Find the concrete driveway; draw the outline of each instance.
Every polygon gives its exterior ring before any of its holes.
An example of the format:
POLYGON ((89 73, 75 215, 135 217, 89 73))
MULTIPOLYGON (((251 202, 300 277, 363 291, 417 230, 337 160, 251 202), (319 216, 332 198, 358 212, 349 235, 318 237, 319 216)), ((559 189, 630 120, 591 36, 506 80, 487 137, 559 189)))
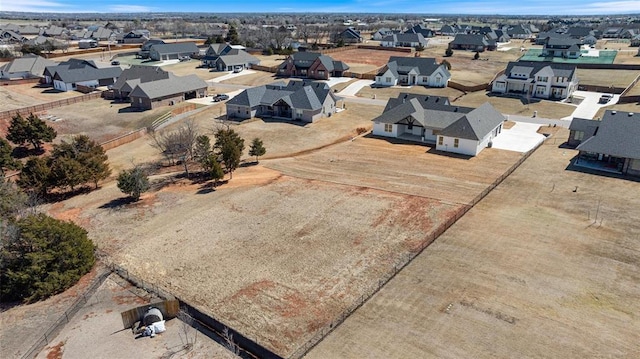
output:
POLYGON ((368 86, 369 86, 375 82, 376 81, 370 80, 358 80, 348 86, 340 92, 339 91, 338 95, 343 96, 355 96, 363 87, 368 86))
POLYGON ((353 80, 349 77, 333 77, 328 80, 324 80, 322 81, 326 83, 331 87, 333 87, 335 85, 353 80))
POLYGON ((240 76, 251 74, 255 73, 255 71, 246 69, 238 73, 230 72, 226 75, 221 76, 207 81, 207 82, 216 83, 233 78, 240 76))
POLYGON ((545 136, 536 132, 540 128, 540 124, 520 122, 515 122, 515 125, 510 129, 504 129, 497 137, 493 139, 493 148, 508 150, 524 153, 534 148, 537 144, 542 142, 545 138, 545 136))
POLYGON ((584 98, 574 111, 571 116, 568 116, 562 119, 565 120, 570 120, 574 117, 584 118, 589 119, 593 119, 593 118, 601 107, 612 105, 617 103, 619 99, 619 95, 614 95, 611 101, 605 104, 599 104, 599 100, 601 96, 606 93, 597 92, 575 91, 573 94, 574 97, 579 97, 584 98))

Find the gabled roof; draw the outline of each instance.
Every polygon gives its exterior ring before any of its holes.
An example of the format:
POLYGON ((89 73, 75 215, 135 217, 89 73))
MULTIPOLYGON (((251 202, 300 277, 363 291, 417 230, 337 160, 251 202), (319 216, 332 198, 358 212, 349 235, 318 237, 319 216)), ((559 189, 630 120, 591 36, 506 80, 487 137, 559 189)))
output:
POLYGON ((343 38, 354 39, 360 39, 361 37, 360 32, 350 27, 346 29, 339 34, 339 36, 343 38))
POLYGON ((307 68, 311 67, 313 63, 318 59, 328 71, 344 71, 350 68, 345 62, 334 60, 330 57, 326 55, 322 55, 321 53, 309 52, 298 52, 293 54, 282 63, 278 68, 285 68, 290 58, 292 60, 295 67, 300 69, 307 68))
POLYGON ((584 141, 592 136, 596 131, 601 122, 602 121, 589 119, 579 118, 573 118, 569 127, 570 131, 579 131, 584 133, 584 137, 583 137, 582 141, 584 141))
POLYGON ((160 80, 147 82, 138 84, 130 94, 130 97, 138 97, 151 99, 155 99, 187 92, 194 91, 208 87, 207 83, 198 77, 197 75, 193 74, 181 77, 170 75, 169 78, 160 80))
POLYGON ((425 95, 421 95, 412 93, 408 93, 400 92, 397 98, 390 98, 388 101, 384 111, 388 111, 388 110, 397 106, 411 99, 416 98, 419 102, 423 108, 433 108, 436 106, 446 106, 450 105, 449 99, 443 96, 425 95))
POLYGON ((133 89, 131 80, 138 80, 136 84, 141 83, 160 80, 169 78, 170 74, 160 67, 154 66, 133 65, 129 68, 124 70, 111 88, 119 90, 125 89, 125 83, 133 89))
POLYGON ((218 57, 220 62, 221 60, 226 66, 230 66, 250 64, 259 64, 260 60, 243 50, 232 49, 225 54, 218 57))
POLYGON ((244 106, 252 108, 258 105, 263 105, 270 106, 279 101, 284 101, 291 107, 297 109, 312 110, 316 110, 321 108, 327 97, 335 98, 329 86, 323 82, 306 81, 294 80, 285 85, 283 82, 279 82, 247 89, 227 102, 228 105, 244 106))
POLYGON ((451 44, 458 45, 466 45, 483 46, 487 46, 490 44, 486 40, 484 36, 480 34, 456 34, 456 35, 453 41, 451 41, 451 44))
POLYGON ((151 46, 150 50, 153 50, 160 54, 186 53, 198 53, 199 51, 195 43, 191 42, 186 42, 184 43, 179 43, 159 44, 155 44, 151 46))
POLYGON ((508 76, 514 72, 519 73, 523 73, 517 71, 526 71, 532 76, 536 74, 544 68, 549 67, 552 71, 554 76, 572 78, 575 76, 576 66, 571 64, 567 64, 547 62, 509 62, 505 71, 505 75, 508 76))
POLYGON ((213 43, 215 44, 210 44, 209 48, 207 50, 207 56, 219 56, 225 54, 231 50, 232 48, 228 45, 230 44, 222 43, 213 43))
POLYGON ((460 138, 474 140, 480 140, 504 121, 505 117, 489 103, 485 102, 484 104, 463 116, 458 120, 442 130, 441 135, 449 137, 460 138))
POLYGON ((28 72, 34 76, 42 76, 46 67, 49 66, 55 66, 56 62, 42 57, 31 54, 28 54, 22 57, 17 58, 0 68, 3 72, 7 73, 11 73, 28 72))
POLYGON ((55 71, 54 78, 65 83, 74 83, 93 80, 110 79, 118 78, 122 72, 121 67, 115 67, 97 68, 89 66, 86 66, 82 68, 61 68, 55 71))
MULTIPOLYGON (((417 75, 428 76, 432 75, 437 69, 441 69, 446 76, 450 76, 450 74, 446 67, 437 63, 435 58, 411 57, 401 57, 391 56, 387 65, 387 69, 389 70, 396 76, 400 74, 406 74, 413 70, 417 75)), ((380 75, 385 72, 383 69, 380 75)))
POLYGON ((381 41, 397 43, 418 43, 427 45, 427 41, 421 33, 404 33, 402 34, 395 34, 389 35, 384 37, 381 41))
POLYGON ((597 130, 593 136, 580 144, 577 148, 579 151, 583 151, 603 154, 616 157, 627 158, 640 159, 640 128, 640 114, 621 111, 615 111, 607 110, 604 115, 597 130))

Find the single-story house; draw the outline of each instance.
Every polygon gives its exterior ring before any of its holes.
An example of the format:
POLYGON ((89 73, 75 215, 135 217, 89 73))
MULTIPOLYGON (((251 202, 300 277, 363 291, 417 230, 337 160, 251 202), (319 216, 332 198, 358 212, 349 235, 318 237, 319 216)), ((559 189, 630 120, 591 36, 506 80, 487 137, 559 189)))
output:
POLYGON ((320 82, 293 80, 286 84, 279 82, 248 89, 226 102, 227 117, 246 119, 254 117, 275 117, 308 122, 313 122, 323 117, 328 117, 336 112, 336 98, 328 84, 320 82))
POLYGON ((580 118, 573 118, 569 128, 570 132, 567 144, 572 147, 576 147, 594 135, 599 126, 601 121, 597 120, 588 119, 580 118))
POLYGON ((612 28, 608 28, 603 32, 602 37, 605 38, 619 38, 624 29, 623 28, 613 27, 612 28))
POLYGON ((342 39, 344 43, 359 43, 363 40, 361 35, 359 31, 351 27, 350 27, 337 34, 336 38, 336 42, 342 39))
POLYGON ((149 57, 150 49, 153 45, 165 44, 164 40, 158 39, 149 39, 142 44, 140 50, 136 55, 137 58, 146 59, 150 58, 149 57))
POLYGON ((378 41, 385 37, 396 33, 400 33, 400 31, 398 30, 392 30, 388 28, 381 28, 375 32, 372 36, 372 39, 378 41))
POLYGON ((575 165, 582 166, 595 167, 605 171, 614 172, 636 176, 640 176, 640 140, 640 113, 635 113, 620 111, 607 110, 592 136, 582 141, 577 147, 579 155, 575 165))
POLYGON ((484 35, 480 34, 457 34, 454 39, 448 45, 449 49, 454 50, 466 50, 482 52, 486 50, 491 51, 496 50, 497 46, 496 42, 493 40, 488 40, 484 35))
POLYGON ((282 64, 278 68, 277 75, 288 77, 298 77, 322 80, 328 80, 331 76, 340 77, 350 68, 347 64, 341 61, 337 61, 328 56, 313 52, 299 52, 288 56, 282 64))
POLYGON ((22 43, 28 40, 27 39, 27 38, 21 34, 11 30, 4 30, 0 31, 0 39, 4 43, 22 43))
POLYGON ((228 44, 211 44, 207 50, 204 57, 201 60, 203 66, 214 68, 220 71, 232 71, 234 68, 239 67, 246 69, 255 64, 259 64, 260 60, 246 52, 244 49, 235 48, 228 44))
POLYGON ((142 110, 147 110, 156 108, 161 106, 174 105, 189 99, 207 97, 207 83, 194 74, 181 77, 175 76, 170 74, 169 78, 152 81, 137 84, 135 88, 130 92, 129 97, 131 100, 131 107, 142 110))
POLYGON ((124 70, 118 78, 111 88, 114 92, 114 97, 121 99, 128 99, 131 92, 138 84, 166 79, 170 78, 170 73, 157 66, 132 65, 131 67, 124 70))
POLYGON ((384 47, 415 47, 419 46, 426 47, 428 42, 421 33, 404 33, 402 34, 394 34, 384 37, 381 41, 380 45, 384 47))
POLYGON ((640 33, 639 35, 635 35, 634 37, 630 39, 630 46, 635 47, 640 46, 640 33))
POLYGON ((78 41, 78 45, 79 49, 85 49, 94 48, 98 47, 98 41, 97 41, 93 39, 83 39, 78 41))
POLYGON ((432 30, 422 26, 422 24, 418 24, 403 32, 406 34, 414 33, 417 34, 422 34, 424 38, 428 38, 433 37, 435 36, 435 32, 432 30))
POLYGON ((492 85, 491 92, 496 93, 546 99, 565 99, 571 96, 578 86, 579 80, 576 74, 576 65, 545 62, 510 62, 507 67, 504 73, 496 78, 492 85))
POLYGON ((396 138, 422 143, 435 144, 436 150, 461 154, 469 156, 476 156, 486 147, 490 147, 493 139, 501 133, 505 117, 490 104, 486 103, 477 108, 462 107, 451 105, 446 97, 401 93, 398 98, 389 100, 383 113, 373 120, 373 135, 385 137, 396 138))
POLYGON ((0 67, 0 78, 7 79, 22 79, 38 77, 43 77, 45 68, 48 66, 55 66, 56 62, 42 57, 31 54, 28 54, 22 57, 14 59, 10 62, 0 67))
POLYGON ((379 86, 412 85, 422 85, 432 87, 446 87, 451 75, 446 66, 438 64, 435 58, 409 57, 399 57, 391 56, 386 66, 376 75, 375 84, 379 86))
POLYGON ((123 43, 127 44, 132 43, 139 43, 141 44, 145 42, 150 39, 150 31, 143 29, 141 30, 136 30, 130 31, 126 33, 120 33, 116 35, 116 41, 119 43, 123 43))
POLYGON ((194 42, 186 42, 182 43, 155 44, 150 47, 149 52, 149 58, 156 61, 162 61, 167 60, 178 59, 183 56, 195 56, 199 55, 199 50, 194 42))
POLYGON ((61 91, 69 91, 76 90, 78 85, 94 88, 100 86, 106 86, 113 85, 122 72, 121 67, 112 67, 98 68, 94 62, 90 60, 71 59, 54 66, 47 66, 44 71, 45 83, 53 83, 54 88, 61 91))
POLYGON ((441 35, 446 36, 454 36, 458 34, 461 30, 454 24, 455 25, 443 25, 439 31, 438 31, 441 35))

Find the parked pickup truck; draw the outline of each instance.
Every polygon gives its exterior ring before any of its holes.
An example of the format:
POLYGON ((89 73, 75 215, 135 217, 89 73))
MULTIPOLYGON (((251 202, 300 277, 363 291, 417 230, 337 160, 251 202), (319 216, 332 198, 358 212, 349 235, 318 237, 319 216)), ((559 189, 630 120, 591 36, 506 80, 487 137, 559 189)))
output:
POLYGON ((600 97, 599 102, 601 104, 605 104, 609 102, 613 97, 613 95, 609 94, 605 94, 600 97))
POLYGON ((229 96, 226 94, 218 94, 213 97, 213 101, 216 102, 224 101, 229 99, 229 96))

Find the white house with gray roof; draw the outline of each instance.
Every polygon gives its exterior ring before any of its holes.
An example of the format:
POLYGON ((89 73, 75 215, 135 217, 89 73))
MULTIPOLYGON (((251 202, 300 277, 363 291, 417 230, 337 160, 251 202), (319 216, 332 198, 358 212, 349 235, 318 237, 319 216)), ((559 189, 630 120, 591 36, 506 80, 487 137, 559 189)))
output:
POLYGON ((636 176, 640 176, 640 133, 640 113, 607 110, 600 121, 593 121, 588 125, 597 126, 590 137, 584 138, 578 146, 579 156, 575 164, 581 166, 612 172, 636 176))
POLYGON ((579 81, 576 75, 576 65, 542 62, 510 62, 507 67, 504 73, 496 78, 492 85, 491 91, 495 93, 545 99, 565 99, 571 96, 573 92, 577 89, 579 81))
POLYGON ((438 64, 434 58, 410 57, 399 57, 391 56, 388 63, 376 76, 375 81, 375 85, 379 86, 414 85, 419 85, 431 87, 446 87, 451 77, 451 75, 446 66, 438 64))
POLYGON ((336 98, 328 84, 321 82, 293 80, 287 84, 278 82, 248 89, 226 102, 227 117, 246 119, 254 117, 272 117, 309 122, 313 122, 323 117, 329 117, 336 112, 336 98))
POLYGON ((372 134, 376 136, 395 138, 422 143, 435 144, 436 150, 456 153, 469 156, 476 156, 486 147, 490 147, 493 139, 501 133, 505 117, 490 104, 486 103, 477 108, 462 107, 451 105, 446 97, 401 93, 398 98, 390 99, 383 113, 372 121, 374 122, 372 134))
POLYGON ((94 88, 100 86, 106 86, 113 85, 122 72, 121 67, 111 67, 99 68, 94 62, 90 60, 71 59, 54 66, 46 66, 44 73, 45 81, 53 84, 54 88, 60 91, 69 91, 76 90, 78 85, 94 88))
POLYGON ((157 44, 152 45, 149 50, 149 58, 156 61, 173 60, 178 59, 183 56, 190 56, 188 57, 199 55, 199 50, 194 42, 186 42, 184 43, 179 43, 157 44))
POLYGON ((385 37, 380 41, 380 46, 385 47, 415 47, 419 46, 426 47, 429 41, 420 33, 403 33, 401 34, 392 34, 385 37))
POLYGON ((259 59, 249 54, 243 49, 235 48, 228 44, 211 44, 207 50, 205 55, 201 60, 203 66, 213 68, 219 71, 231 71, 238 67, 248 69, 252 65, 261 63, 259 59))

